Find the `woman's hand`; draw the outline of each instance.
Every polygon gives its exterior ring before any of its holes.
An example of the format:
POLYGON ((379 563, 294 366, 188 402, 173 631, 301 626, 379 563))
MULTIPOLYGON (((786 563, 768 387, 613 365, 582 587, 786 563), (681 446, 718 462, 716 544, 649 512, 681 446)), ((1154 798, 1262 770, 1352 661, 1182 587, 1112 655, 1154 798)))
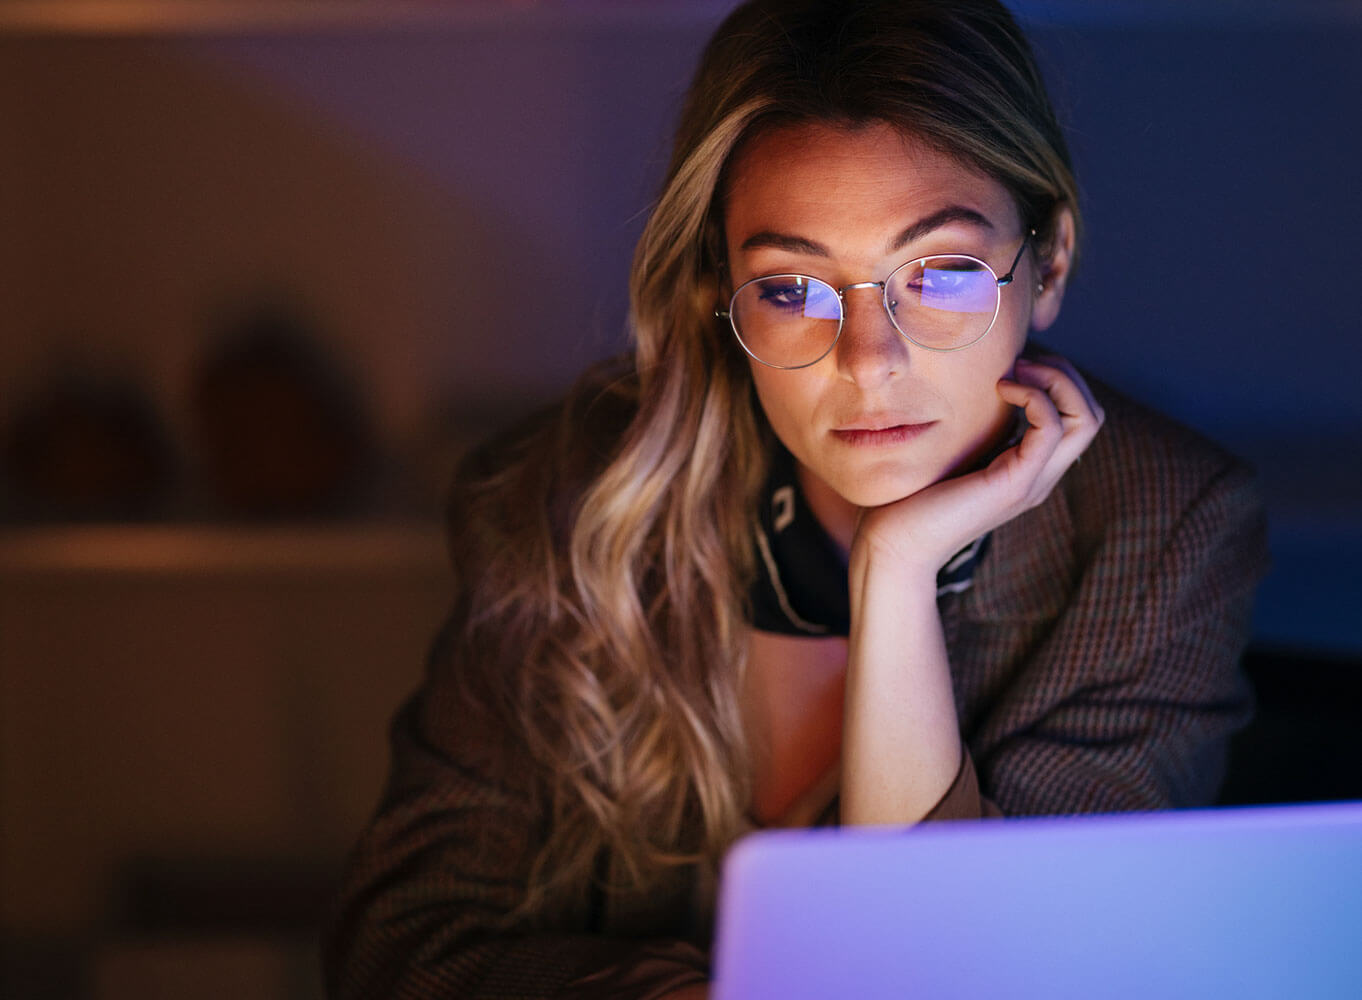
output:
POLYGON ((1047 355, 1035 360, 1017 359, 1014 379, 1001 379, 997 385, 1000 398, 1023 409, 1028 426, 1020 442, 999 455, 984 469, 934 484, 898 502, 863 510, 852 545, 851 561, 884 559, 902 571, 920 571, 933 579, 943 564, 973 540, 1044 501, 1061 477, 1089 446, 1105 419, 1085 382, 1069 362, 1059 356, 1047 355))
POLYGON ((1080 377, 1064 359, 1048 357, 1042 362, 1017 362, 1015 380, 999 380, 998 393, 1006 402, 1023 407, 1029 425, 1020 442, 981 470, 935 484, 897 502, 863 511, 852 545, 848 579, 852 614, 845 701, 841 818, 845 825, 915 823, 930 813, 960 773, 963 752, 953 696, 949 659, 937 604, 936 574, 949 558, 979 536, 1043 501, 1064 473, 1086 449, 1102 424, 1103 414, 1080 377))

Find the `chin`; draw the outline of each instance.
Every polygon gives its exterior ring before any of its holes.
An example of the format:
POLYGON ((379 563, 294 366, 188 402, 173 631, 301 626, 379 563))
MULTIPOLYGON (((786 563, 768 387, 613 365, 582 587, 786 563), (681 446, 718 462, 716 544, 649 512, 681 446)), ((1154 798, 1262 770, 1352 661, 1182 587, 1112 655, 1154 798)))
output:
POLYGON ((916 493, 943 477, 911 476, 895 475, 863 476, 852 482, 845 483, 846 489, 838 491, 844 499, 858 507, 877 507, 896 502, 916 493))

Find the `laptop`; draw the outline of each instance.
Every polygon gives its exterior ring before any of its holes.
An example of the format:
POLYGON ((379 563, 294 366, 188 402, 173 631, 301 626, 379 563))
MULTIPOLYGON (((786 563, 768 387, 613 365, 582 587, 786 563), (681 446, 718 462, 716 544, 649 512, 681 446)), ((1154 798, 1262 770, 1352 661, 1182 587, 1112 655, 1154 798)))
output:
POLYGON ((1291 998, 1362 999, 1362 802, 1155 813, 928 824, 906 830, 860 829, 758 832, 738 842, 724 865, 714 955, 713 1000, 848 998, 859 1000, 1026 998, 1291 998))

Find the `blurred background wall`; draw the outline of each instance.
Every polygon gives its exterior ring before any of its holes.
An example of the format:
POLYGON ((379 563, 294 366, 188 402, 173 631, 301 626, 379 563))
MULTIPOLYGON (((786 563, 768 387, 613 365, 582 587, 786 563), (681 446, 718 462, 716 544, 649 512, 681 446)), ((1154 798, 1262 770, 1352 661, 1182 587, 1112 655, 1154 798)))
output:
MULTIPOLYGON (((438 501, 452 458, 468 440, 556 395, 587 362, 622 348, 628 258, 665 160, 667 135, 700 45, 730 4, 671 2, 174 3, 6 3, 0 6, 0 621, 0 984, 4 996, 316 996, 311 936, 332 876, 380 790, 386 718, 415 680, 446 595, 438 501), (222 438, 239 394, 267 377, 343 423, 292 436, 259 427, 222 438), (301 468, 296 491, 274 496, 248 470, 301 468), (62 476, 82 454, 105 456, 99 475, 62 476), (72 459, 55 471, 34 458, 61 452, 72 459)), ((1257 464, 1269 504, 1275 565, 1258 605, 1254 649, 1278 674, 1352 687, 1362 675, 1362 412, 1356 295, 1362 211, 1355 175, 1362 147, 1353 97, 1362 89, 1362 15, 1352 3, 1098 3, 1019 2, 1070 128, 1090 230, 1081 270, 1050 344, 1102 379, 1186 421, 1257 464)), ((1336 705, 1339 725, 1359 722, 1355 703, 1336 705)))

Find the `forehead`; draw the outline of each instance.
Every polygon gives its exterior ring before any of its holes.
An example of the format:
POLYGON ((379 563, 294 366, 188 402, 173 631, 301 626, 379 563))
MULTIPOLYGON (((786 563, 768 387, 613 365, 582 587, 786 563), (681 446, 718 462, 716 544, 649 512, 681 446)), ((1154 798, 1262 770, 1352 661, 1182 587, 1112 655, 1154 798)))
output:
POLYGON ((952 204, 975 210, 991 221, 996 232, 1009 238, 1019 226, 1019 215, 1012 196, 998 181, 887 124, 875 124, 852 129, 820 124, 804 124, 765 131, 741 145, 729 166, 724 197, 725 234, 732 249, 754 232, 771 230, 818 239, 842 237, 869 241, 952 204))

